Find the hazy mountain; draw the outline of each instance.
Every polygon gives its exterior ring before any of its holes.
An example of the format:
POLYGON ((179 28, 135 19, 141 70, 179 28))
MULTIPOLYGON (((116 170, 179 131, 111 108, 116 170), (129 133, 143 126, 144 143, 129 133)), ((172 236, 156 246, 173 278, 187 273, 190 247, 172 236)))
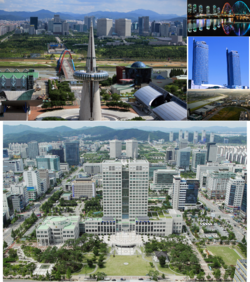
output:
POLYGON ((54 12, 47 10, 42 9, 38 11, 33 12, 19 11, 7 12, 9 11, 0 10, 0 19, 19 20, 23 20, 28 19, 31 17, 38 17, 39 19, 52 18, 54 17, 54 14, 59 14, 62 19, 77 20, 83 20, 85 16, 95 16, 96 18, 100 18, 107 17, 113 19, 123 18, 127 18, 133 20, 133 21, 138 20, 138 16, 149 16, 151 21, 154 20, 166 20, 173 19, 177 20, 183 18, 183 16, 179 17, 178 15, 174 14, 160 14, 153 11, 149 10, 140 9, 128 12, 115 12, 101 11, 97 11, 86 14, 82 14, 54 12))

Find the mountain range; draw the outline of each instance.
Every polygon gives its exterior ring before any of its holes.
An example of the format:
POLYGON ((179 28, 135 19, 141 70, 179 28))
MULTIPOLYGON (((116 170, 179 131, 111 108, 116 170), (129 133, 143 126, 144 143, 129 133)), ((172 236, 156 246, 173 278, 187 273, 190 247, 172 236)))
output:
POLYGON ((20 11, 15 11, 11 12, 2 10, 0 10, 0 20, 25 20, 31 17, 37 17, 40 19, 48 19, 53 18, 55 14, 59 14, 62 19, 66 20, 83 20, 85 16, 94 16, 97 18, 101 18, 106 17, 111 19, 126 18, 130 19, 133 21, 138 20, 138 17, 143 16, 149 16, 151 21, 156 20, 181 20, 187 17, 186 15, 179 16, 176 14, 160 14, 153 11, 149 10, 140 9, 128 12, 117 12, 101 11, 97 11, 85 14, 66 13, 56 12, 50 12, 52 11, 42 9, 34 12, 20 11))
MULTIPOLYGON (((80 135, 80 134, 91 135, 87 140, 100 140, 100 141, 116 139, 123 140, 134 138, 138 140, 147 140, 149 135, 151 140, 156 140, 163 139, 168 140, 170 131, 174 131, 177 139, 178 131, 183 128, 152 128, 154 127, 126 128, 114 129, 106 126, 84 127, 76 129, 73 129, 67 126, 60 126, 53 128, 36 128, 25 125, 15 125, 17 126, 3 125, 4 138, 3 142, 5 147, 8 147, 8 143, 27 143, 30 141, 34 140, 38 142, 47 142, 64 140, 65 138, 80 135)), ((218 127, 214 127, 206 128, 206 132, 223 133, 241 133, 242 135, 246 135, 246 127, 229 128, 216 126, 218 127)), ((228 137, 232 142, 245 144, 246 140, 246 136, 242 137, 228 137)), ((183 129, 189 131, 191 136, 193 131, 198 131, 200 134, 203 128, 199 127, 193 127, 191 128, 183 129)), ((221 137, 216 135, 217 142, 223 142, 223 137, 221 137)))

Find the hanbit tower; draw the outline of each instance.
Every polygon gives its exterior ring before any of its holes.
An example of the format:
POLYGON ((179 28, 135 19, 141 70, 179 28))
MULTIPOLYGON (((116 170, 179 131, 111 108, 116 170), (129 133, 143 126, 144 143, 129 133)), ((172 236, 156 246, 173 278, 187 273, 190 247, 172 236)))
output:
POLYGON ((99 81, 105 80, 109 77, 107 71, 96 71, 96 61, 94 40, 93 23, 91 24, 89 35, 89 40, 87 57, 86 62, 86 72, 82 70, 74 72, 74 78, 78 80, 83 80, 83 84, 81 96, 80 111, 79 120, 102 120, 101 107, 100 95, 99 86, 99 81))

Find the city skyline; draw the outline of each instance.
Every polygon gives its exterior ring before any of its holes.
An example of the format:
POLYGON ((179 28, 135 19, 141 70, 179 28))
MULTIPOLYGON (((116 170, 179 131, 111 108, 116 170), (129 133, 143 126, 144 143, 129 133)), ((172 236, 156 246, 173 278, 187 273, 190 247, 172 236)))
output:
POLYGON ((142 7, 146 10, 151 10, 160 14, 176 14, 180 16, 186 14, 186 0, 178 0, 173 3, 170 0, 164 1, 164 3, 168 2, 172 5, 166 5, 165 12, 162 4, 163 2, 162 0, 157 0, 153 2, 148 0, 125 1, 121 2, 117 0, 110 0, 104 2, 100 0, 74 0, 69 2, 67 1, 60 1, 60 5, 55 1, 50 1, 46 0, 42 2, 38 1, 37 0, 33 2, 34 4, 33 8, 28 5, 28 1, 21 1, 12 0, 10 4, 10 2, 5 2, 5 0, 0 0, 0 9, 8 11, 31 11, 33 12, 42 9, 48 9, 53 10, 57 12, 68 13, 78 13, 85 13, 83 14, 99 11, 115 12, 119 11, 126 12, 130 12, 133 6, 133 10, 140 9, 142 7))
POLYGON ((193 38, 197 41, 205 41, 209 48, 208 61, 209 68, 208 73, 209 74, 208 83, 211 84, 227 85, 227 70, 226 49, 233 51, 237 51, 240 57, 241 77, 241 86, 249 86, 249 48, 247 48, 249 45, 249 38, 245 38, 241 37, 236 40, 233 38, 228 38, 220 37, 222 38, 212 37, 189 37, 188 40, 189 45, 188 56, 188 79, 192 79, 193 53, 193 38))

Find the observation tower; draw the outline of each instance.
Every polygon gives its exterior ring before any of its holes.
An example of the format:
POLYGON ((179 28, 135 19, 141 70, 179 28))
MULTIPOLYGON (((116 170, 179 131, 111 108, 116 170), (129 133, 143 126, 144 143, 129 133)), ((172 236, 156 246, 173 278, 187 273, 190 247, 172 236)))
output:
POLYGON ((79 116, 79 120, 102 120, 101 107, 100 95, 99 86, 99 81, 106 80, 109 76, 106 71, 97 71, 96 66, 96 60, 94 40, 93 25, 91 21, 91 25, 89 34, 89 38, 88 51, 86 61, 86 72, 82 70, 80 71, 75 71, 73 75, 75 79, 83 81, 83 85, 81 94, 80 111, 79 116))

